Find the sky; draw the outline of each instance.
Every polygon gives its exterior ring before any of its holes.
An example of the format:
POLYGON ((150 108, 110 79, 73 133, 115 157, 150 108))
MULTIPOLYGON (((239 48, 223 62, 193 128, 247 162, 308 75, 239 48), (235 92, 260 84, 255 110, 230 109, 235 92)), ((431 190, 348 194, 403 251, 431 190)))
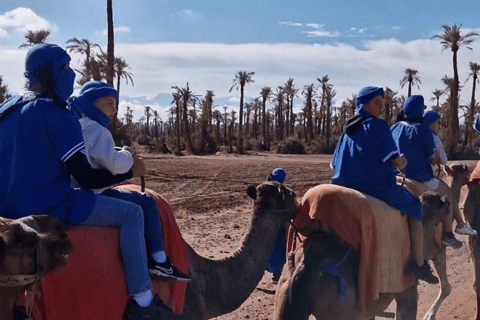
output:
MULTIPOLYGON (((335 101, 336 106, 366 85, 388 87, 406 96, 407 88, 401 88, 399 82, 406 68, 416 69, 421 80, 420 89, 414 87, 413 94, 423 94, 428 104, 434 89, 443 89, 442 76, 453 76, 452 53, 447 50, 443 51, 439 40, 430 40, 433 35, 443 33, 442 25, 462 25, 462 33, 472 31, 480 32, 480 1, 432 1, 406 0, 401 2, 372 0, 324 1, 272 1, 178 0, 174 1, 152 0, 133 1, 113 0, 113 10, 115 30, 115 55, 125 58, 133 75, 134 86, 121 82, 122 101, 119 112, 121 117, 127 104, 133 109, 135 118, 141 117, 146 103, 164 115, 170 106, 154 98, 161 94, 170 94, 173 86, 185 87, 187 82, 194 93, 204 95, 207 90, 213 90, 216 98, 231 109, 238 109, 239 93, 235 90, 229 92, 235 74, 239 71, 255 72, 252 83, 245 88, 246 101, 258 96, 261 88, 265 86, 277 88, 293 77, 296 89, 312 83, 318 84, 317 78, 328 75, 337 93, 335 101)), ((51 29, 52 33, 47 41, 65 47, 67 40, 74 37, 87 39, 106 49, 106 1, 90 0, 79 1, 61 0, 2 0, 0 4, 0 74, 12 93, 21 91, 24 84, 23 72, 26 49, 18 46, 23 43, 26 30, 51 29)), ((460 82, 464 86, 460 103, 467 103, 471 94, 471 80, 464 84, 469 72, 468 65, 470 61, 480 63, 480 36, 470 50, 464 48, 459 51, 458 59, 460 82)), ((72 68, 78 68, 81 57, 72 53, 72 68)), ((300 110, 302 101, 298 98, 296 109, 300 110)))

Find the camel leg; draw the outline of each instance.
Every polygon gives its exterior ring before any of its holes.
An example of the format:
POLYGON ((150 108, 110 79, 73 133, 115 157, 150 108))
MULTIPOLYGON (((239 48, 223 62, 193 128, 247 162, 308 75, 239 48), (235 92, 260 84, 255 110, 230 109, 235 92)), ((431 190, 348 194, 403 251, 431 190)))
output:
POLYGON ((395 320, 416 320, 418 301, 418 295, 417 286, 415 285, 396 295, 395 299, 397 304, 395 320))
MULTIPOLYGON (((479 186, 475 186, 474 188, 468 191, 464 205, 464 215, 466 219, 471 225, 475 229, 480 231, 480 210, 478 209, 480 204, 476 199, 479 199, 480 194, 479 191, 479 186)), ((480 244, 478 240, 478 236, 474 236, 469 238, 469 243, 470 251, 472 258, 472 262, 475 273, 474 289, 476 293, 477 297, 477 313, 475 319, 480 320, 480 244)))
POLYGON ((447 277, 446 258, 446 251, 444 246, 433 258, 434 265, 440 280, 441 288, 439 294, 433 304, 425 315, 424 320, 434 320, 439 309, 442 303, 446 297, 450 294, 451 290, 451 286, 448 281, 447 277))

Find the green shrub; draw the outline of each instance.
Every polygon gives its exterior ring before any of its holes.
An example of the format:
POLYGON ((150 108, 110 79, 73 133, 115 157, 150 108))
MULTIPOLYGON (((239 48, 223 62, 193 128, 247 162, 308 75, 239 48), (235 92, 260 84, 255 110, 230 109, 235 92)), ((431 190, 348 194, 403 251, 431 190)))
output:
POLYGON ((281 141, 277 144, 276 148, 276 152, 279 154, 305 154, 305 147, 304 143, 300 140, 296 138, 289 138, 285 141, 281 141))

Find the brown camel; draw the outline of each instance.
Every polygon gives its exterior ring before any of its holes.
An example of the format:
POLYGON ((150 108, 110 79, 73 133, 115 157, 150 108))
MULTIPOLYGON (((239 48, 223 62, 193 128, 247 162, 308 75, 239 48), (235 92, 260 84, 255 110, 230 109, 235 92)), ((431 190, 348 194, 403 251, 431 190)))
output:
MULTIPOLYGON (((465 218, 475 230, 480 231, 480 185, 478 180, 477 171, 480 167, 480 161, 473 173, 474 179, 471 184, 469 182, 469 189, 464 204, 464 214, 465 218)), ((480 242, 477 236, 470 237, 469 244, 472 257, 472 261, 475 272, 474 290, 475 290, 477 297, 477 313, 475 317, 476 320, 480 320, 480 242)))
POLYGON ((58 219, 47 216, 35 216, 29 221, 12 220, 0 217, 0 320, 14 320, 14 306, 18 295, 28 289, 34 289, 35 284, 39 282, 42 276, 49 272, 67 266, 67 255, 73 251, 73 247, 66 233, 66 229, 58 219), (36 230, 31 228, 33 223, 36 230))
POLYGON ((250 227, 239 249, 230 257, 220 260, 212 260, 200 256, 185 242, 190 275, 192 280, 188 285, 186 290, 184 316, 189 320, 199 320, 210 319, 231 312, 239 307, 248 297, 263 277, 270 254, 273 249, 275 238, 281 226, 292 218, 295 210, 295 195, 293 191, 276 182, 272 181, 263 183, 256 187, 250 186, 247 191, 248 195, 254 200, 254 211, 250 227))
MULTIPOLYGON (((394 298, 397 302, 396 319, 407 320, 416 320, 418 292, 415 285, 400 293, 381 293, 379 299, 369 303, 365 307, 365 311, 362 315, 357 308, 357 279, 359 264, 359 254, 349 246, 341 243, 333 236, 323 233, 315 233, 308 237, 302 248, 297 250, 294 255, 290 255, 281 275, 275 299, 274 320, 306 320, 312 314, 319 320, 327 319, 334 320, 350 320, 371 319, 382 314, 394 298), (344 301, 340 293, 339 278, 323 274, 323 266, 338 264, 343 258, 344 260, 336 270, 343 276, 346 298, 344 301), (351 254, 346 255, 350 250, 351 254)), ((435 226, 442 221, 446 213, 448 200, 432 192, 425 192, 420 199, 423 204, 424 216, 424 253, 427 260, 434 259, 437 265, 438 261, 445 260, 445 250, 439 250, 434 238, 435 226)))

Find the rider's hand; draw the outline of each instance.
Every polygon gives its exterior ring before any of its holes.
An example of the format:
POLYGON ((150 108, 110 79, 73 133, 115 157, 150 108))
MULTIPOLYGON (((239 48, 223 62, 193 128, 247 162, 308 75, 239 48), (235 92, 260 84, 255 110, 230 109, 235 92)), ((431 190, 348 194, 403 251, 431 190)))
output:
POLYGON ((139 177, 144 176, 148 173, 147 172, 145 164, 140 156, 136 155, 133 157, 134 162, 131 168, 134 177, 139 177))
POLYGON ((136 154, 134 150, 132 150, 134 149, 128 146, 124 146, 122 149, 127 151, 133 155, 131 156, 135 156, 136 154))

